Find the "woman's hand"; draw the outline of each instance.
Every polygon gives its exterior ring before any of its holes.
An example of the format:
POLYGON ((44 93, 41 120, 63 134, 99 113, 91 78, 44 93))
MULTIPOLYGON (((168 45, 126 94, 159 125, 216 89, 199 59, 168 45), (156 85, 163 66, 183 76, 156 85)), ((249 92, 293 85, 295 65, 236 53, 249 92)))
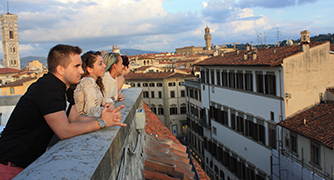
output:
POLYGON ((118 101, 123 101, 125 97, 121 92, 118 96, 118 101))

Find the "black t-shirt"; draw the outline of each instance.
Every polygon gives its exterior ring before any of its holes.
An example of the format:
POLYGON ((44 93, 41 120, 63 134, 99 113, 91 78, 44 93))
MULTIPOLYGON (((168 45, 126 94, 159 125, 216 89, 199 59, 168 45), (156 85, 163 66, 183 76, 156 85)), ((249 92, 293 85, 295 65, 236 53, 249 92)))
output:
POLYGON ((20 167, 25 168, 29 165, 45 152, 47 146, 54 133, 45 121, 44 116, 51 113, 67 110, 67 116, 71 108, 74 104, 73 93, 73 89, 69 88, 66 92, 66 85, 51 73, 48 73, 30 86, 25 94, 22 96, 14 109, 0 138, 0 161, 9 161, 20 167), (69 104, 68 106, 67 100, 69 104))

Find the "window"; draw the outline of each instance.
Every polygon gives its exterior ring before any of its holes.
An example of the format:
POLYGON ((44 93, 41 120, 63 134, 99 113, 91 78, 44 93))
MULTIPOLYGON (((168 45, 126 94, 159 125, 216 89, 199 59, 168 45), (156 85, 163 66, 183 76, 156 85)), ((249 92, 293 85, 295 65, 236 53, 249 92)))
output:
POLYGON ((152 112, 156 114, 156 107, 153 103, 151 106, 151 108, 152 112))
POLYGON ((271 111, 270 114, 270 120, 274 121, 274 112, 271 111))
POLYGON ((269 94, 277 96, 276 95, 276 77, 274 73, 275 72, 267 72, 267 74, 265 76, 265 94, 269 94))
POLYGON ((255 180, 255 166, 252 165, 248 163, 247 172, 247 176, 248 178, 247 179, 251 180, 255 180))
POLYGON ((11 29, 9 32, 9 37, 10 39, 14 39, 14 33, 11 29))
POLYGON ((202 69, 200 75, 201 73, 201 80, 200 78, 201 82, 201 83, 205 83, 205 71, 203 70, 202 69))
POLYGON ((176 85, 175 82, 170 82, 169 81, 168 86, 172 87, 170 86, 175 86, 176 85))
POLYGON ((257 119, 258 129, 258 141, 259 141, 263 144, 265 145, 266 144, 265 139, 265 133, 264 120, 262 119, 257 119))
POLYGON ((135 87, 135 83, 130 83, 131 87, 135 87))
POLYGON ((157 87, 162 87, 162 83, 157 83, 157 87))
POLYGON ((158 115, 164 115, 164 109, 162 105, 158 105, 158 115))
POLYGON ((268 124, 268 134, 269 146, 275 149, 276 149, 276 125, 272 124, 268 124))
POLYGON ((211 84, 213 84, 214 86, 215 82, 215 75, 214 70, 211 70, 211 84))
POLYGON ((297 153, 297 134, 295 134, 291 132, 290 131, 290 136, 291 142, 290 140, 291 143, 290 150, 295 153, 297 153))
POLYGON ((185 83, 183 82, 179 82, 179 86, 182 86, 182 83, 185 83))
POLYGON ((223 180, 225 180, 225 175, 223 171, 221 169, 220 172, 220 178, 223 180))
POLYGON ((315 164, 316 165, 320 165, 320 146, 317 144, 312 142, 311 145, 311 162, 315 164))
POLYGON ((206 83, 210 84, 209 83, 209 70, 206 70, 206 83))
POLYGON ((216 77, 217 83, 216 83, 219 87, 221 84, 221 80, 220 71, 218 70, 216 70, 216 77))
POLYGON ((232 110, 230 111, 231 115, 231 128, 235 130, 236 128, 235 115, 235 110, 232 110))
POLYGON ((182 103, 184 104, 181 104, 180 110, 181 114, 186 114, 186 104, 182 103))
POLYGON ((158 91, 158 97, 161 98, 162 98, 162 91, 158 91))
POLYGON ((194 90, 192 89, 188 90, 190 91, 190 98, 194 98, 194 90))
POLYGON ((262 72, 258 71, 256 71, 256 92, 261 93, 263 93, 263 77, 262 72))
POLYGON ((232 70, 230 71, 229 72, 229 87, 234 88, 235 88, 235 74, 233 70, 232 70))
POLYGON ((143 91, 143 97, 145 98, 149 98, 149 94, 148 91, 143 91))
POLYGON ((253 120, 253 116, 248 115, 246 116, 245 125, 245 135, 251 137, 253 136, 253 127, 254 125, 253 120))
POLYGON ((170 113, 171 115, 176 114, 177 114, 177 107, 176 106, 172 106, 171 108, 170 106, 170 113))
POLYGON ((10 94, 15 94, 15 90, 14 87, 10 87, 10 94))
POLYGON ((151 98, 155 98, 155 94, 154 91, 151 91, 151 98))
POLYGON ((196 90, 194 91, 195 99, 198 100, 198 91, 196 90))
POLYGON ((150 88, 151 87, 155 87, 155 83, 149 83, 150 88))
POLYGON ((244 89, 243 84, 243 72, 241 71, 237 71, 237 89, 244 89))
POLYGON ((180 95, 181 93, 181 97, 185 97, 185 90, 181 90, 180 95))
POLYGON ((245 114, 238 112, 237 121, 237 131, 242 133, 243 135, 244 131, 244 117, 243 119, 244 115, 245 114))
POLYGON ((225 70, 223 70, 222 75, 222 86, 223 86, 227 87, 228 85, 227 71, 225 70))
POLYGON ((141 83, 137 83, 137 87, 141 87, 141 83))
POLYGON ((171 98, 175 98, 175 91, 170 91, 170 96, 171 98))
POLYGON ((223 110, 221 110, 221 114, 222 122, 224 125, 229 126, 228 113, 228 108, 227 107, 223 107, 223 110))
POLYGON ((143 87, 148 87, 148 83, 143 83, 143 87))
POLYGON ((244 74, 245 78, 245 90, 248 91, 253 91, 253 76, 251 71, 246 71, 245 76, 244 74))

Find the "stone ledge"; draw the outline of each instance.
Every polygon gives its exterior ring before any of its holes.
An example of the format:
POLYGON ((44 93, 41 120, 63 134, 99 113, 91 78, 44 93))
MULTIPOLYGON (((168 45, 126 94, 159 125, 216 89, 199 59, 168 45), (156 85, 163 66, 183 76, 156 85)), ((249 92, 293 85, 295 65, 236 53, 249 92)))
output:
MULTIPOLYGON (((116 107, 122 104, 126 105, 121 112, 123 117, 122 121, 128 125, 127 127, 112 127, 60 141, 47 151, 40 157, 17 176, 13 179, 35 179, 115 179, 118 175, 118 173, 124 152, 125 146, 133 147, 137 142, 137 138, 144 138, 144 136, 139 136, 135 126, 135 117, 136 109, 143 109, 142 88, 131 88, 122 92, 125 96, 125 100, 121 102, 116 103, 116 107)), ((130 163, 131 167, 131 161, 127 161, 130 163)), ((141 163, 136 161, 135 163, 141 163)))

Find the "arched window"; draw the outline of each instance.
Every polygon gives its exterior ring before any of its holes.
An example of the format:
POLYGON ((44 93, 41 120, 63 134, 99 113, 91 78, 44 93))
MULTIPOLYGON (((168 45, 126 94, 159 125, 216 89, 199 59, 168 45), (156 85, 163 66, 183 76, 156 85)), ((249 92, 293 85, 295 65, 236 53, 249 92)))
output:
POLYGON ((16 50, 14 46, 13 49, 14 54, 16 50))
POLYGON ((9 37, 10 39, 14 39, 14 33, 11 29, 9 32, 9 37))

